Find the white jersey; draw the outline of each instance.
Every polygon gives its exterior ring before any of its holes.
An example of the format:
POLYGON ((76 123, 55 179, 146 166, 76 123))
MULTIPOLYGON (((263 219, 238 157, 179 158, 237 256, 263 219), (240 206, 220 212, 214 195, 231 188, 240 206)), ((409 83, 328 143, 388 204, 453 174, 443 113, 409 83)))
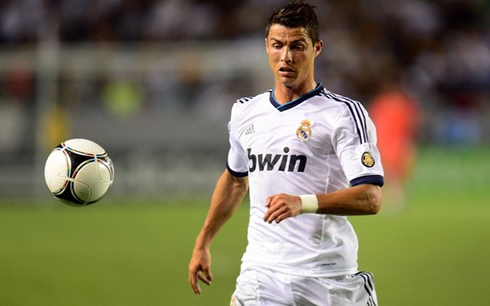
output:
POLYGON ((366 183, 383 185, 383 172, 377 147, 375 128, 364 107, 360 103, 327 91, 319 84, 314 90, 295 100, 283 105, 279 104, 271 91, 249 98, 238 100, 233 107, 229 124, 230 146, 227 163, 228 171, 234 176, 249 176, 250 196, 250 218, 248 230, 248 245, 242 260, 242 269, 250 267, 265 267, 288 274, 318 277, 327 277, 357 272, 357 236, 345 216, 314 214, 304 214, 284 220, 280 224, 264 222, 266 196, 283 193, 294 195, 328 193, 354 185, 366 183))

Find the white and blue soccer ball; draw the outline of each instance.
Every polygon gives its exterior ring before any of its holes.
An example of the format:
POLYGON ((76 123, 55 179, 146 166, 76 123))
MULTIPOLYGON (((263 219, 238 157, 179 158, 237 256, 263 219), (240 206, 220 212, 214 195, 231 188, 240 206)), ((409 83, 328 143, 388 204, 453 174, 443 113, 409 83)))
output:
POLYGON ((97 202, 103 198, 109 190, 114 180, 114 169, 113 164, 106 151, 98 144, 90 140, 78 138, 65 141, 58 145, 50 154, 47 159, 44 170, 45 180, 48 188, 54 197, 65 204, 72 206, 86 206, 97 202))

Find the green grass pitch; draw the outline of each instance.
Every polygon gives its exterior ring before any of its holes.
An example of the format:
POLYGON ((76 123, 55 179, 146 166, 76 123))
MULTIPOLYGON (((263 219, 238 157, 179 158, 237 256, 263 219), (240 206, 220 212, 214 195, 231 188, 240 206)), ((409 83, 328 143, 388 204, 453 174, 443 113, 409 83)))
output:
MULTIPOLYGON (((91 207, 75 208, 64 206, 54 200, 38 205, 0 199, 0 305, 70 306, 213 305, 228 305, 239 269, 241 255, 246 243, 247 204, 246 202, 218 236, 212 248, 214 281, 211 287, 204 287, 201 296, 194 296, 187 282, 187 267, 195 237, 202 224, 210 195, 200 197, 158 199, 132 203, 115 201, 111 197, 91 207)), ((384 208, 378 216, 350 218, 359 236, 360 244, 360 269, 374 272, 380 305, 412 306, 417 305, 490 305, 490 292, 488 286, 490 243, 490 149, 486 148, 472 151, 427 148, 420 151, 413 177, 408 186, 408 205, 398 213, 384 208)))

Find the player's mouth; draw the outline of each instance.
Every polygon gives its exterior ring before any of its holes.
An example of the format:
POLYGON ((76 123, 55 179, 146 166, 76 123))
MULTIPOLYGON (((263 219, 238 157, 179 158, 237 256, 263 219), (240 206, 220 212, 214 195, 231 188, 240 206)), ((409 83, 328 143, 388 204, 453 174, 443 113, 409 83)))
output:
POLYGON ((284 66, 279 68, 279 75, 283 76, 288 77, 292 76, 295 72, 295 70, 289 67, 284 66))

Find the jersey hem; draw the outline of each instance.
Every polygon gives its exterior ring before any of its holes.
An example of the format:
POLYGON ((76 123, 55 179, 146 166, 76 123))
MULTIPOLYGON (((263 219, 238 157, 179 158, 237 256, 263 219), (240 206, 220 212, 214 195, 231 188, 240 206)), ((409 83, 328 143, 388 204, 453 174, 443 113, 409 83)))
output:
POLYGON ((252 269, 259 270, 267 270, 278 273, 303 277, 334 277, 353 274, 359 271, 357 266, 350 268, 343 269, 339 270, 326 271, 310 270, 302 270, 286 268, 282 268, 277 266, 269 266, 261 264, 245 262, 242 262, 241 271, 252 269))

